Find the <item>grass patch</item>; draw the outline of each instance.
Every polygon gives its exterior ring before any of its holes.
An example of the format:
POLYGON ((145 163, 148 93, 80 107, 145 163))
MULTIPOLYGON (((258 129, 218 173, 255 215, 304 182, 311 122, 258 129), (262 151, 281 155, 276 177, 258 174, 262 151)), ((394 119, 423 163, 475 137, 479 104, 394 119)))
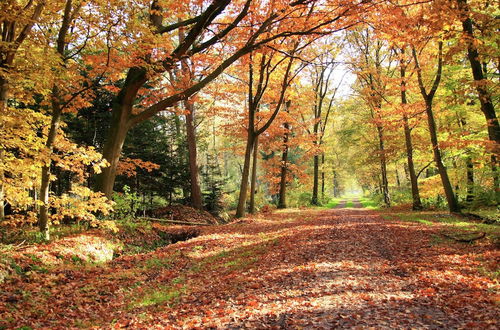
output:
POLYGON ((157 268, 163 268, 167 269, 171 268, 174 261, 173 257, 168 256, 166 257, 153 257, 145 261, 144 268, 148 269, 157 268))
POLYGON ((324 208, 331 209, 331 208, 335 208, 341 201, 341 199, 339 198, 332 198, 332 200, 331 198, 325 206, 324 204, 324 208))
POLYGON ((151 288, 144 294, 140 297, 135 299, 129 306, 131 308, 145 307, 149 306, 158 305, 174 302, 182 295, 186 293, 188 287, 184 286, 179 288, 175 288, 168 286, 162 286, 155 288, 151 288))
POLYGON ((458 233, 469 232, 483 232, 495 241, 500 241, 500 226, 493 224, 488 224, 472 222, 460 217, 448 215, 416 213, 397 213, 395 214, 385 214, 381 216, 387 220, 396 220, 408 222, 423 223, 421 224, 428 225, 442 224, 450 229, 458 233))
POLYGON ((374 201, 370 198, 366 197, 362 197, 360 200, 360 202, 364 208, 372 210, 377 210, 380 208, 377 202, 374 201))
POLYGON ((347 201, 345 207, 348 208, 353 208, 354 206, 354 202, 352 200, 348 200, 350 201, 347 201))

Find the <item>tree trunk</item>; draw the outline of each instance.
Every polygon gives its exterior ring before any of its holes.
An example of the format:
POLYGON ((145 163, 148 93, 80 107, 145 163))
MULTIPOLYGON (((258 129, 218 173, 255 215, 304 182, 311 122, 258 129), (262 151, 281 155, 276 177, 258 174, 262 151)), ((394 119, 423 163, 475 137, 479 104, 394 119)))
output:
POLYGON ((123 87, 113 101, 111 124, 103 150, 103 156, 111 165, 103 169, 101 173, 97 176, 96 185, 96 190, 104 193, 107 198, 111 199, 116 175, 116 170, 124 142, 129 129, 133 126, 133 122, 130 120, 132 115, 132 108, 139 90, 147 80, 146 77, 146 69, 139 67, 131 67, 129 71, 123 87))
POLYGON ((103 169, 101 173, 98 175, 96 184, 97 186, 97 190, 105 194, 107 198, 111 199, 116 175, 116 171, 123 145, 125 141, 129 128, 130 128, 127 121, 128 117, 128 112, 126 108, 119 103, 116 103, 113 108, 113 114, 112 125, 110 128, 103 150, 103 157, 109 162, 109 166, 103 169))
POLYGON ((256 183, 257 170, 258 160, 258 136, 254 140, 253 155, 252 173, 251 178, 250 196, 249 209, 249 213, 254 215, 255 211, 255 205, 256 183))
POLYGON ((279 197, 278 208, 283 209, 287 207, 286 202, 287 171, 288 153, 288 136, 289 124, 285 122, 284 125, 285 131, 283 141, 284 146, 282 154, 281 165, 280 182, 279 197))
POLYGON ((52 115, 51 122, 46 142, 46 147, 48 151, 49 158, 41 170, 41 181, 39 197, 40 205, 38 219, 38 223, 39 229, 45 240, 50 240, 50 223, 48 218, 49 206, 49 196, 50 178, 51 156, 54 142, 57 135, 57 131, 59 127, 62 110, 58 101, 59 97, 58 88, 54 87, 52 91, 52 115))
POLYGON ((469 15, 469 8, 466 0, 457 0, 459 7, 462 11, 462 25, 467 45, 467 56, 470 63, 473 76, 475 83, 476 89, 481 106, 481 110, 485 116, 489 138, 494 144, 492 152, 491 163, 494 182, 494 187, 496 194, 497 202, 499 202, 500 192, 500 179, 498 176, 498 161, 495 155, 499 152, 500 146, 500 125, 495 111, 491 93, 484 83, 486 79, 479 58, 479 54, 476 45, 476 39, 474 36, 473 23, 469 15))
POLYGON ((447 170, 443 163, 440 149, 438 144, 437 131, 435 121, 433 114, 432 105, 431 101, 426 101, 426 112, 428 121, 428 125, 431 143, 433 148, 434 159, 442 182, 449 208, 450 212, 460 212, 460 208, 456 198, 450 181, 448 175, 447 170))
MULTIPOLYGON (((418 179, 415 170, 413 159, 413 148, 411 134, 411 130, 409 124, 408 118, 406 112, 403 115, 403 121, 405 138, 405 142, 407 157, 407 164, 410 180, 412 195, 412 206, 413 210, 422 210, 422 205, 419 193, 418 183, 418 179)), ((403 106, 407 106, 406 87, 405 75, 406 73, 406 68, 401 64, 400 68, 401 86, 401 103, 403 106)), ((402 51, 404 54, 404 49, 402 51)), ((402 109, 405 111, 407 109, 402 109)))
MULTIPOLYGON (((8 88, 6 79, 0 76, 0 115, 3 117, 6 111, 8 95, 8 88)), ((4 183, 4 171, 0 167, 0 222, 5 219, 5 206, 4 183)), ((0 164, 3 164, 4 160, 4 151, 2 146, 0 146, 0 164)))
POLYGON ((194 121, 194 108, 192 104, 189 100, 185 100, 184 103, 185 107, 188 112, 185 117, 186 117, 186 126, 187 138, 189 161, 190 180, 190 184, 191 192, 190 190, 191 206, 197 209, 203 209, 201 189, 200 188, 198 176, 197 155, 196 137, 194 121))
POLYGON ((413 210, 422 210, 422 205, 419 193, 418 183, 418 179, 416 175, 413 159, 413 149, 411 135, 411 131, 408 123, 408 119, 406 115, 404 115, 403 120, 404 124, 405 142, 407 154, 407 161, 408 169, 410 180, 412 195, 412 206, 413 210))
POLYGON ((334 197, 340 197, 340 193, 338 185, 338 175, 336 170, 334 168, 333 173, 333 191, 334 197))
POLYGON ((235 217, 240 218, 245 215, 246 199, 247 195, 250 164, 251 156, 255 139, 255 133, 249 129, 248 131, 244 162, 242 174, 238 204, 235 217))
POLYGON ((387 167, 383 134, 383 128, 377 124, 377 129, 379 140, 380 163, 382 179, 381 184, 381 188, 385 204, 388 208, 391 205, 389 192, 388 181, 387 171, 387 167))
POLYGON ((314 205, 319 205, 318 198, 319 178, 319 155, 315 155, 314 158, 314 163, 313 182, 313 190, 311 204, 314 205))
POLYGON ((325 174, 324 169, 325 159, 325 155, 323 152, 321 159, 322 168, 321 169, 321 192, 322 200, 324 200, 325 196, 325 174))
POLYGON ((474 200, 474 166, 472 160, 470 156, 469 155, 466 159, 467 179, 467 190, 466 201, 470 203, 474 200))

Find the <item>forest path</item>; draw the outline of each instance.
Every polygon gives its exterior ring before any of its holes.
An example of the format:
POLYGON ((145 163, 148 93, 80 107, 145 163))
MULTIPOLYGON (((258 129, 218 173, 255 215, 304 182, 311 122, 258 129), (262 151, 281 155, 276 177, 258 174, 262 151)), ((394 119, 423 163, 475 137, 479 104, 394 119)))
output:
POLYGON ((346 198, 342 200, 333 208, 337 209, 352 208, 363 208, 363 206, 358 198, 346 198))
POLYGON ((320 329, 361 327, 396 328, 498 328, 499 313, 492 282, 479 272, 478 259, 488 252, 480 247, 461 244, 440 244, 431 242, 439 230, 436 226, 385 220, 376 212, 362 209, 304 210, 294 209, 259 215, 234 224, 204 228, 200 237, 161 248, 151 253, 120 257, 109 264, 57 270, 26 282, 7 283, 0 287, 0 320, 8 320, 7 328, 23 326, 55 328, 59 327, 150 328, 290 329, 309 328, 320 329), (31 293, 26 297, 12 298, 19 290, 31 293))

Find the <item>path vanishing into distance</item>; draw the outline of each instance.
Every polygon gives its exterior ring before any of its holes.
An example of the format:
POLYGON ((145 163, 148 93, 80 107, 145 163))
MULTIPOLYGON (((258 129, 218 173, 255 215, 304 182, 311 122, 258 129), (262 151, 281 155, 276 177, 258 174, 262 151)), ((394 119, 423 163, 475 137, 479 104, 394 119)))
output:
POLYGON ((363 208, 363 206, 358 198, 352 198, 350 199, 344 199, 339 202, 335 207, 336 209, 351 208, 363 208))
POLYGON ((202 228, 199 237, 160 248, 152 252, 118 257, 110 263, 55 270, 48 276, 36 277, 27 282, 6 283, 0 286, 0 317, 6 328, 29 326, 33 328, 95 327, 102 328, 150 328, 291 329, 321 329, 362 327, 436 329, 441 328, 496 329, 500 318, 495 283, 480 271, 480 257, 498 259, 498 251, 488 246, 440 242, 435 239, 440 227, 384 219, 375 210, 349 209, 284 210, 245 219, 233 224, 202 228))

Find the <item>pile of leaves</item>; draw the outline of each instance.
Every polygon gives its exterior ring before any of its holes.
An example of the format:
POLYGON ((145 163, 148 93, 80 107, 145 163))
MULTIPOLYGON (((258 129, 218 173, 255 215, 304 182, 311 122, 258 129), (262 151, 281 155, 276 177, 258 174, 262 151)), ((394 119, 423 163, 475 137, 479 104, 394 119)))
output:
POLYGON ((200 210, 193 208, 189 206, 181 205, 171 205, 169 206, 163 207, 152 210, 148 210, 146 213, 147 216, 155 218, 173 220, 196 223, 217 224, 219 223, 219 220, 207 211, 200 210))

